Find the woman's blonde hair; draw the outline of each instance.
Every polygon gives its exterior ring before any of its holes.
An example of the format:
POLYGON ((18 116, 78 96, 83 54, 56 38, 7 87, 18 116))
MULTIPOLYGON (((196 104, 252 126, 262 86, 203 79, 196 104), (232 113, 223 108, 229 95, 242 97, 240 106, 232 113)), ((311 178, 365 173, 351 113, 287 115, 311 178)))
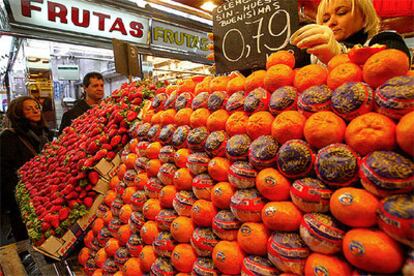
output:
MULTIPOLYGON (((373 5, 372 0, 349 0, 352 4, 352 12, 354 14, 355 8, 359 8, 361 12, 364 17, 364 32, 368 34, 368 38, 371 38, 379 32, 380 26, 380 20, 377 14, 373 5)), ((330 2, 336 0, 321 0, 320 5, 319 3, 316 19, 317 24, 323 25, 323 16, 330 2)))

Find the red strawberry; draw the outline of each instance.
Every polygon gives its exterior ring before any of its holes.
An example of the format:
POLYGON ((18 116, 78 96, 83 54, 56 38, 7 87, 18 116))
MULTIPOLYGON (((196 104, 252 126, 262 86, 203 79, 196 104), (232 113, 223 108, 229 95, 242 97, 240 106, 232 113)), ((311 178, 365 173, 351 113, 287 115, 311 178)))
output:
POLYGON ((78 202, 75 200, 70 200, 68 204, 69 208, 73 209, 74 208, 77 206, 78 202))
POLYGON ((67 195, 66 195, 65 199, 69 200, 72 199, 76 199, 78 197, 78 193, 74 191, 72 192, 67 195))
POLYGON ((129 141, 129 137, 128 134, 124 134, 122 137, 122 141, 121 139, 122 145, 126 145, 129 141))
POLYGON ((66 220, 68 217, 70 213, 70 209, 68 207, 64 207, 66 208, 61 208, 63 209, 59 210, 59 220, 62 221, 66 220))
POLYGON ((106 149, 108 151, 112 150, 112 146, 109 144, 103 144, 101 147, 102 149, 106 149))
POLYGON ((91 207, 93 203, 93 198, 89 197, 87 197, 83 199, 83 202, 87 208, 91 208, 91 207))
MULTIPOLYGON (((100 178, 99 174, 95 171, 91 171, 88 173, 88 177, 89 181, 92 185, 96 185, 100 178)), ((105 155, 106 157, 106 154, 105 155)))
POLYGON ((131 122, 136 119, 138 114, 134 111, 131 111, 131 110, 127 112, 127 119, 130 123, 131 122))
POLYGON ((85 197, 86 197, 87 193, 88 192, 84 190, 80 192, 79 197, 81 199, 85 197))
POLYGON ((53 205, 62 205, 64 201, 64 199, 62 198, 58 198, 54 200, 51 202, 53 205))
POLYGON ((112 138, 110 142, 110 145, 113 147, 115 147, 119 145, 121 141, 122 137, 120 135, 116 135, 113 137, 112 138))
POLYGON ((42 232, 46 232, 49 228, 50 230, 51 225, 47 222, 42 222, 41 225, 42 232))
POLYGON ((57 215, 52 215, 50 220, 50 224, 55 228, 58 228, 60 223, 59 216, 57 215))
POLYGON ((103 148, 98 151, 96 153, 94 157, 95 160, 98 161, 105 157, 108 151, 108 150, 103 148))
POLYGON ((108 151, 108 155, 107 153, 106 159, 111 160, 116 156, 116 153, 111 151, 109 153, 108 151))
POLYGON ((93 185, 89 184, 87 185, 86 185, 84 189, 86 190, 84 191, 88 191, 92 190, 92 186, 93 185))

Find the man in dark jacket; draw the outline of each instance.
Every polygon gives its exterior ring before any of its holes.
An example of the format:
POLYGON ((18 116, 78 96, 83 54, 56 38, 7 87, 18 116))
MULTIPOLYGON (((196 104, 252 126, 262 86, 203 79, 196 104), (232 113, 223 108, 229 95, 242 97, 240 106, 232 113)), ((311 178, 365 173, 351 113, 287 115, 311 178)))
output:
POLYGON ((83 85, 85 94, 84 98, 76 102, 74 107, 63 114, 59 131, 59 135, 62 133, 63 129, 71 124, 73 120, 80 116, 89 109, 100 102, 104 96, 104 85, 103 76, 99 73, 95 72, 91 72, 86 74, 83 80, 83 85))

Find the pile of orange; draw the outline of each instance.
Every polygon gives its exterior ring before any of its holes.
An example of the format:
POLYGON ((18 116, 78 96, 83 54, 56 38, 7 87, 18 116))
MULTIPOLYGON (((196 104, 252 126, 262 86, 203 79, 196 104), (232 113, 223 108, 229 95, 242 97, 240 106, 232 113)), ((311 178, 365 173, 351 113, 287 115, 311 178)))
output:
MULTIPOLYGON (((238 73, 215 77, 211 76, 186 79, 168 87, 144 115, 140 131, 123 150, 122 163, 109 179, 109 189, 97 211, 97 216, 84 240, 85 247, 79 253, 78 260, 89 276, 110 273, 117 275, 140 275, 144 273, 159 275, 187 275, 201 272, 228 275, 243 275, 249 272, 265 275, 269 271, 287 274, 317 274, 350 275, 358 269, 370 273, 389 273, 400 274, 410 241, 412 218, 409 207, 396 208, 413 197, 407 193, 414 182, 414 122, 414 112, 408 108, 400 118, 392 118, 374 111, 344 119, 336 114, 330 101, 325 102, 327 110, 312 113, 308 118, 297 110, 296 103, 298 96, 307 97, 305 90, 314 86, 323 86, 333 90, 349 82, 368 83, 373 90, 393 77, 408 74, 408 61, 399 50, 381 50, 338 55, 330 60, 326 67, 315 64, 295 69, 294 55, 288 51, 279 51, 269 56, 265 70, 256 71, 245 77, 238 73), (314 163, 318 151, 333 144, 339 148, 349 146, 355 153, 355 180, 346 187, 332 184, 325 186, 327 179, 337 179, 336 170, 327 170, 322 177, 314 163), (305 144, 309 154, 308 159, 298 150, 285 150, 292 142, 305 144), (284 107, 277 111, 269 107, 272 93, 284 107), (393 160, 369 160, 374 151, 376 156, 391 156, 393 160), (203 141, 195 143, 196 127, 203 132, 203 141), (159 135, 167 126, 173 135, 159 139, 159 135), (288 98, 281 92, 286 89, 295 91, 295 97, 288 98), (216 95, 222 96, 219 104, 213 105, 216 95), (289 164, 289 173, 281 170, 289 164), (306 170, 299 171, 306 160, 306 170), (185 103, 175 102, 185 97, 185 103), (380 168, 389 168, 386 173, 380 168)), ((338 154, 331 158, 316 159, 327 168, 344 166, 344 159, 338 154)))

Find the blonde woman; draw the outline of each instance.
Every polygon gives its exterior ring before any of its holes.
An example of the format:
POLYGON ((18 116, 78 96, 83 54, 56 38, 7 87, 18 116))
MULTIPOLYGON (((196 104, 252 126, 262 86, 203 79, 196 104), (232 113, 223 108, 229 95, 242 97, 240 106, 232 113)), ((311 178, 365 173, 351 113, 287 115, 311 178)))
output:
POLYGON ((316 19, 317 24, 306 25, 294 33, 291 38, 291 44, 292 44, 312 55, 312 63, 320 61, 326 65, 333 56, 341 53, 345 53, 356 44, 366 45, 383 44, 390 48, 400 49, 410 57, 410 52, 402 37, 395 32, 389 31, 379 33, 380 21, 371 0, 321 0, 318 9, 316 19))

